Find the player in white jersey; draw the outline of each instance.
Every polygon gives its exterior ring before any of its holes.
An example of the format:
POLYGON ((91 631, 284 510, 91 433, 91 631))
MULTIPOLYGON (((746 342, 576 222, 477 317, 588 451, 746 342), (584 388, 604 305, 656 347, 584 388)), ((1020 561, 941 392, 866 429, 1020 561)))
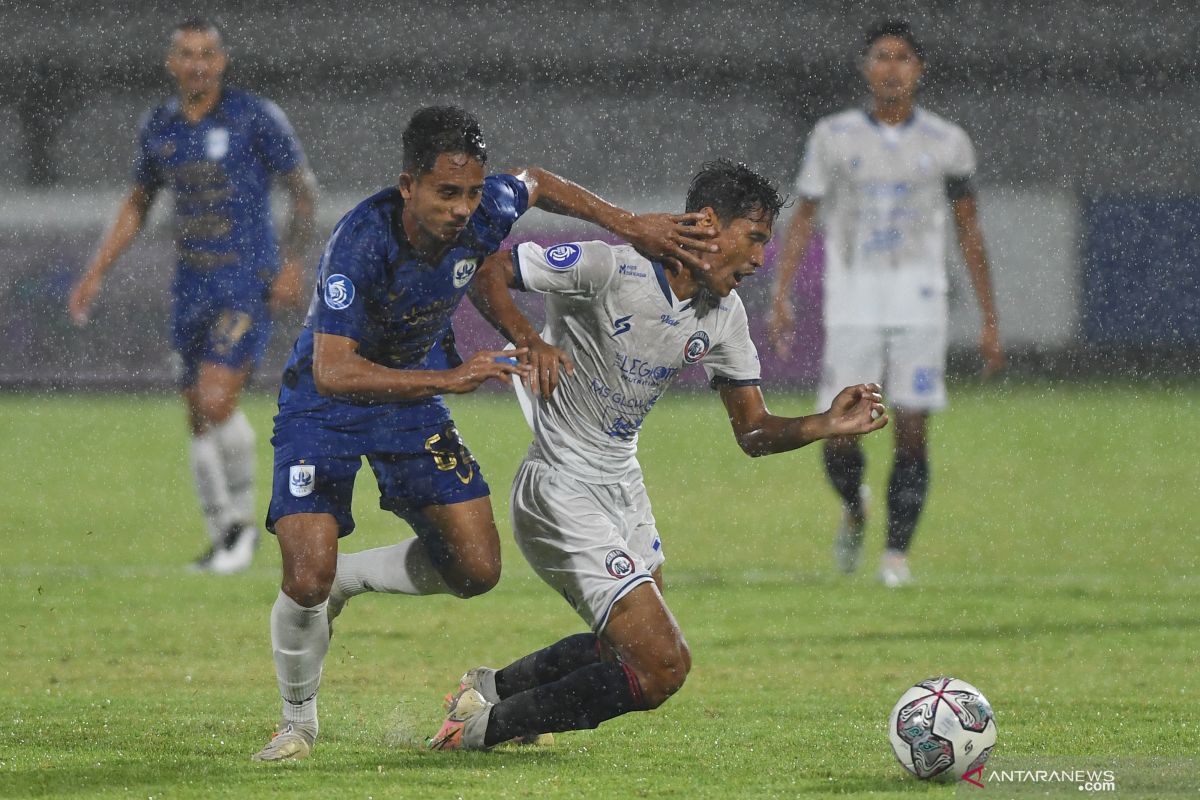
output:
POLYGON ((878 385, 862 384, 842 390, 825 413, 792 419, 769 414, 759 388, 759 362, 735 286, 760 268, 781 200, 774 186, 743 165, 720 161, 707 164, 691 183, 686 209, 705 215, 700 224, 715 229, 719 253, 708 256, 710 270, 664 265, 640 257, 631 247, 592 242, 565 244, 547 249, 528 243, 485 260, 472 291, 477 306, 512 342, 537 354, 534 366, 542 390, 533 406, 534 441, 512 487, 511 508, 515 540, 537 573, 570 603, 592 630, 562 640, 499 670, 470 669, 449 701, 447 721, 429 744, 436 749, 479 749, 540 733, 591 728, 626 712, 656 708, 681 687, 690 668, 690 654, 681 630, 661 597, 663 549, 636 457, 637 435, 645 417, 681 369, 699 362, 721 395, 739 445, 751 457, 792 450, 822 438, 864 434, 888 423, 878 385), (546 293, 546 327, 540 336, 517 310, 508 288, 546 293))
MULTIPOLYGON (((966 133, 956 125, 915 105, 915 95, 924 66, 923 50, 905 21, 886 21, 868 31, 861 69, 873 96, 868 109, 852 109, 819 120, 809 138, 796 188, 801 200, 779 255, 769 336, 778 353, 787 356, 794 319, 790 296, 792 279, 808 247, 819 207, 825 235, 824 313, 825 343, 818 407, 830 401, 838 387, 850 382, 877 381, 884 385, 895 411, 895 458, 888 489, 887 543, 879 574, 885 585, 899 586, 912 580, 906 556, 928 491, 927 416, 946 405, 944 378, 947 318, 945 265, 948 211, 952 209, 959 242, 982 314, 980 341, 985 379, 1004 366, 986 251, 978 225, 972 177, 976 167, 975 151, 966 133)), ((834 547, 837 566, 847 574, 857 569, 867 514, 863 451, 854 439, 827 440, 823 451, 827 475, 845 504, 834 547)))

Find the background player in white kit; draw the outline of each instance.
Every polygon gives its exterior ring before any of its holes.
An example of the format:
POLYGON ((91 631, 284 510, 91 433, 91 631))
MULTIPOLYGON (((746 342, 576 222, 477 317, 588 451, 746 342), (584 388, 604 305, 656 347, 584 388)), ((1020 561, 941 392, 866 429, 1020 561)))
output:
POLYGON ((762 266, 765 248, 782 201, 773 185, 743 165, 722 161, 707 164, 691 183, 686 208, 705 215, 699 224, 716 230, 719 252, 708 257, 712 268, 667 267, 639 256, 631 247, 592 242, 565 244, 545 249, 529 242, 485 260, 471 295, 482 312, 513 342, 536 353, 541 397, 533 405, 534 442, 513 483, 511 506, 515 540, 537 573, 566 599, 592 629, 522 658, 502 670, 470 669, 449 701, 447 720, 429 745, 436 749, 479 749, 540 733, 590 728, 626 712, 656 708, 681 687, 690 668, 689 647, 661 595, 662 547, 635 453, 641 422, 684 365, 701 363, 721 395, 739 445, 751 457, 787 451, 830 436, 863 434, 885 426, 887 419, 877 385, 862 384, 840 391, 828 412, 800 418, 777 417, 767 412, 759 386, 759 361, 735 286, 762 266), (547 323, 541 337, 517 310, 507 288, 545 292, 547 323), (556 374, 560 361, 568 367, 566 376, 556 374))
MULTIPOLYGON (((905 21, 886 21, 868 30, 861 68, 873 96, 868 108, 855 108, 819 120, 809 138, 796 189, 801 198, 778 259, 769 337, 779 354, 787 355, 794 318, 791 303, 791 282, 811 239, 816 213, 820 205, 825 236, 824 316, 825 346, 817 408, 825 407, 842 384, 877 380, 885 386, 895 413, 895 459, 888 489, 887 543, 879 578, 888 586, 900 586, 912 580, 906 556, 928 492, 927 416, 946 405, 944 374, 947 323, 945 257, 947 198, 951 206, 960 244, 982 314, 980 342, 984 379, 1004 366, 987 257, 978 224, 972 178, 977 161, 968 135, 956 125, 913 104, 924 65, 924 51, 905 21)), ((844 511, 834 547, 837 566, 848 574, 858 567, 867 511, 863 452, 856 440, 835 437, 824 444, 826 474, 843 501, 844 511)))

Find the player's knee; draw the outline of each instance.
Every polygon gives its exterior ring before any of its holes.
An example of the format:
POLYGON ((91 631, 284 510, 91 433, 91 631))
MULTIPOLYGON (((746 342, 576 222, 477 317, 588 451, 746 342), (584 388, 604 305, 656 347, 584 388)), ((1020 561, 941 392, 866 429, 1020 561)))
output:
POLYGON ((643 699, 647 707, 651 709, 659 707, 683 687, 691 668, 691 657, 689 648, 685 642, 678 640, 673 646, 658 654, 653 663, 648 667, 636 671, 641 687, 643 699))
POLYGON ((228 419, 233 413, 236 407, 236 396, 224 391, 202 391, 197 394, 194 410, 195 415, 204 426, 218 425, 228 419))
POLYGON ((479 559, 461 564, 448 575, 444 575, 448 585, 457 596, 464 599, 477 596, 486 593, 496 586, 500 577, 500 565, 498 560, 479 559))
POLYGON ((285 575, 282 586, 283 592, 301 606, 310 608, 324 602, 329 596, 336 570, 336 566, 329 568, 314 568, 301 570, 292 575, 285 575))

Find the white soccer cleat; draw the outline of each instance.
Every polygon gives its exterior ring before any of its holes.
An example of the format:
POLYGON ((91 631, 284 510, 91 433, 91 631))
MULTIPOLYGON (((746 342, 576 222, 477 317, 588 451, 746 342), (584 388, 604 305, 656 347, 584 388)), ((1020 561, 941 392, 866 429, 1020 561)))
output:
POLYGON ((460 679, 458 690, 446 694, 443 705, 447 712, 457 696, 468 689, 473 689, 479 692, 487 702, 494 704, 499 703, 500 699, 495 689, 495 669, 482 666, 468 670, 460 679))
POLYGON ((879 580, 888 588, 897 588, 909 585, 913 581, 906 554, 895 550, 886 550, 882 558, 879 574, 879 580))
POLYGON ((208 569, 215 574, 228 575, 246 570, 251 564, 258 542, 258 532, 256 527, 234 523, 228 530, 213 554, 208 569))
POLYGON ((487 716, 492 705, 476 689, 468 688, 459 692, 453 697, 445 720, 441 728, 428 742, 428 748, 435 750, 482 750, 487 749, 484 744, 487 716))
POLYGON ((843 574, 851 574, 857 570, 860 560, 867 518, 869 510, 870 490, 865 484, 859 487, 860 511, 858 515, 853 514, 848 507, 843 506, 842 518, 836 533, 833 552, 836 566, 843 574))
POLYGON ((269 761, 296 760, 307 757, 311 752, 315 744, 316 732, 315 727, 294 723, 283 723, 278 731, 273 734, 270 742, 261 750, 252 756, 252 760, 261 762, 269 761))

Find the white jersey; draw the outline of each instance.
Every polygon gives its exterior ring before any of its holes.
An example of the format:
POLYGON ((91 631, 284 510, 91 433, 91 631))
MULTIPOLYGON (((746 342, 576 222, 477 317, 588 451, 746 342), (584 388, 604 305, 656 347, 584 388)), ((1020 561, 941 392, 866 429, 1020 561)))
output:
POLYGON ((642 257, 633 248, 594 241, 559 245, 547 249, 525 242, 513 252, 514 271, 521 288, 547 294, 545 341, 568 352, 575 364, 574 375, 563 377, 550 402, 535 402, 533 417, 535 440, 530 454, 581 480, 594 483, 619 483, 636 468, 637 437, 643 420, 682 368, 700 362, 713 384, 756 385, 760 380, 758 353, 750 338, 746 314, 740 298, 733 292, 700 317, 691 300, 680 301, 672 292, 661 266, 642 257))
POLYGON ((810 135, 795 192, 803 197, 819 200, 825 235, 825 325, 877 324, 889 327, 945 323, 947 281, 945 267, 948 216, 947 185, 969 181, 976 168, 975 150, 967 134, 957 125, 918 107, 908 121, 898 126, 884 125, 859 108, 820 119, 810 135))

